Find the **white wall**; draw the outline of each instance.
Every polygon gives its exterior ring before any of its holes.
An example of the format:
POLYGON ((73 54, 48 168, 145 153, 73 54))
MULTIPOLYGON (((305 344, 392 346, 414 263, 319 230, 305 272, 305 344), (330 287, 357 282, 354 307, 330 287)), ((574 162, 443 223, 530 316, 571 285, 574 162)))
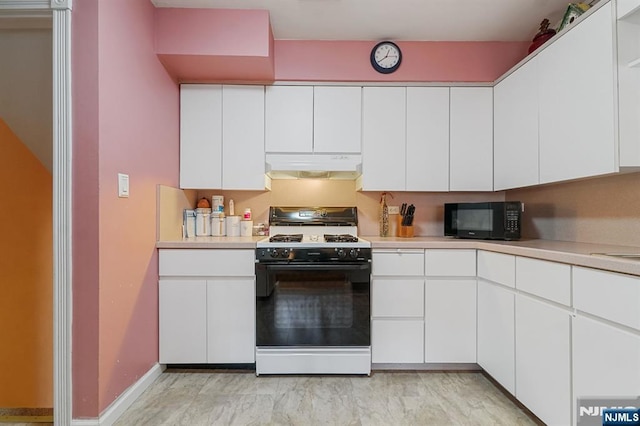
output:
POLYGON ((52 170, 52 29, 0 29, 0 115, 13 131, 33 153, 48 170, 52 170))

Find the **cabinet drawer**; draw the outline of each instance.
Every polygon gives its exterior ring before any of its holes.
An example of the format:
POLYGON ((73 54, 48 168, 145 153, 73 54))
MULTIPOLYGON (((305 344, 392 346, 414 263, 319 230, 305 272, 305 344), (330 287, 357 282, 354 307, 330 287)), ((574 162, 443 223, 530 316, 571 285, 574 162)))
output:
POLYGON ((209 249, 163 249, 159 251, 159 276, 255 276, 255 252, 252 250, 231 250, 209 249))
POLYGON ((374 251, 372 254, 372 274, 379 276, 424 276, 424 250, 397 250, 395 251, 374 251))
POLYGON ((422 318, 424 314, 424 280, 420 279, 374 279, 372 283, 372 316, 377 317, 418 317, 422 318))
POLYGON ((521 257, 516 257, 516 288, 535 295, 569 306, 571 303, 571 269, 570 265, 521 257))
POLYGON ((574 308, 640 330, 640 278, 609 272, 580 267, 573 267, 573 298, 574 308))
POLYGON ((424 363, 424 322, 421 320, 372 320, 372 363, 424 363))
POLYGON ((478 256, 477 260, 478 264, 478 277, 500 284, 515 288, 515 256, 506 254, 483 251, 478 251, 478 256))
POLYGON ((425 255, 425 270, 427 276, 476 276, 476 250, 446 249, 427 249, 425 255))

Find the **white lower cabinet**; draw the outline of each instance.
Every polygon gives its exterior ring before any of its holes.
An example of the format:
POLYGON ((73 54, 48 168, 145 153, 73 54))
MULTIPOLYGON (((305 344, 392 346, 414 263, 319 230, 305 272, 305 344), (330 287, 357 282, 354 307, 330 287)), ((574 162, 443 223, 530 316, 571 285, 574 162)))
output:
POLYGON ((573 301, 577 314, 573 321, 573 380, 575 397, 632 397, 640 394, 640 278, 634 276, 579 267, 573 267, 573 301))
POLYGON ((515 295, 513 291, 505 287, 482 280, 478 280, 477 309, 478 318, 477 331, 477 363, 499 383, 512 394, 515 395, 515 295))
POLYGON ((476 363, 476 279, 436 279, 428 278, 426 282, 425 309, 425 363, 476 363))
POLYGON ((516 398, 520 401, 545 423, 549 425, 571 425, 571 317, 568 311, 518 293, 516 297, 515 320, 515 334, 516 398))
POLYGON ((253 363, 255 359, 255 283, 253 256, 253 250, 177 249, 162 249, 159 254, 159 362, 163 364, 178 364, 223 363, 236 364, 253 363))
POLYGON ((632 397, 640 395, 640 335, 593 319, 578 315, 573 321, 573 382, 575 398, 588 397, 632 397))
POLYGON ((424 363, 424 250, 413 250, 373 250, 372 257, 371 314, 372 318, 371 333, 371 351, 373 363, 424 363))
POLYGON ((200 363, 207 363, 207 289, 205 280, 179 280, 169 279, 159 281, 159 362, 163 364, 200 363))
POLYGON ((425 302, 425 363, 476 363, 476 249, 426 249, 425 254, 425 269, 426 279, 425 302))
POLYGON ((228 279, 207 281, 207 363, 255 363, 255 279, 228 279))
POLYGON ((424 359, 423 353, 424 347, 423 334, 424 336, 424 323, 422 319, 401 319, 391 318, 387 319, 375 318, 372 321, 372 363, 422 363, 424 359))
POLYGON ((372 282, 372 363, 424 363, 424 304, 424 278, 397 278, 374 278, 372 282))

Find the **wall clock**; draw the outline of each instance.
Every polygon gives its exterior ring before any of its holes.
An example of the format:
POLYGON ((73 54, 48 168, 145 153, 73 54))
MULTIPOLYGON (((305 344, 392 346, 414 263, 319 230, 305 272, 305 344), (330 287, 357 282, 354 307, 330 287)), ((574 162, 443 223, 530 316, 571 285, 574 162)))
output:
POLYGON ((371 66, 378 72, 384 74, 388 74, 397 70, 401 64, 402 54, 400 48, 394 43, 390 41, 382 41, 374 46, 370 55, 371 66))

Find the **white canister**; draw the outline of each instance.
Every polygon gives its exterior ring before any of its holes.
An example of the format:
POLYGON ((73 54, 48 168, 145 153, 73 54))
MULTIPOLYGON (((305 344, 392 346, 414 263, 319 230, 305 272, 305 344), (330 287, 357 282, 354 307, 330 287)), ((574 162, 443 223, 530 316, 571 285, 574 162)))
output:
POLYGON ((217 212, 224 213, 224 196, 220 195, 213 195, 211 204, 212 208, 212 212, 217 212))
POLYGON ((226 236, 225 228, 226 230, 225 222, 225 218, 224 213, 212 212, 211 219, 211 236, 226 236))
POLYGON ((195 232, 196 236, 211 236, 211 221, 210 223, 211 209, 209 208, 196 208, 196 221, 195 232))
POLYGON ((252 236, 253 226, 253 221, 251 220, 242 220, 240 224, 240 236, 252 236))
POLYGON ((240 224, 241 220, 240 216, 227 216, 226 219, 226 235, 230 237, 235 237, 240 236, 240 224))

